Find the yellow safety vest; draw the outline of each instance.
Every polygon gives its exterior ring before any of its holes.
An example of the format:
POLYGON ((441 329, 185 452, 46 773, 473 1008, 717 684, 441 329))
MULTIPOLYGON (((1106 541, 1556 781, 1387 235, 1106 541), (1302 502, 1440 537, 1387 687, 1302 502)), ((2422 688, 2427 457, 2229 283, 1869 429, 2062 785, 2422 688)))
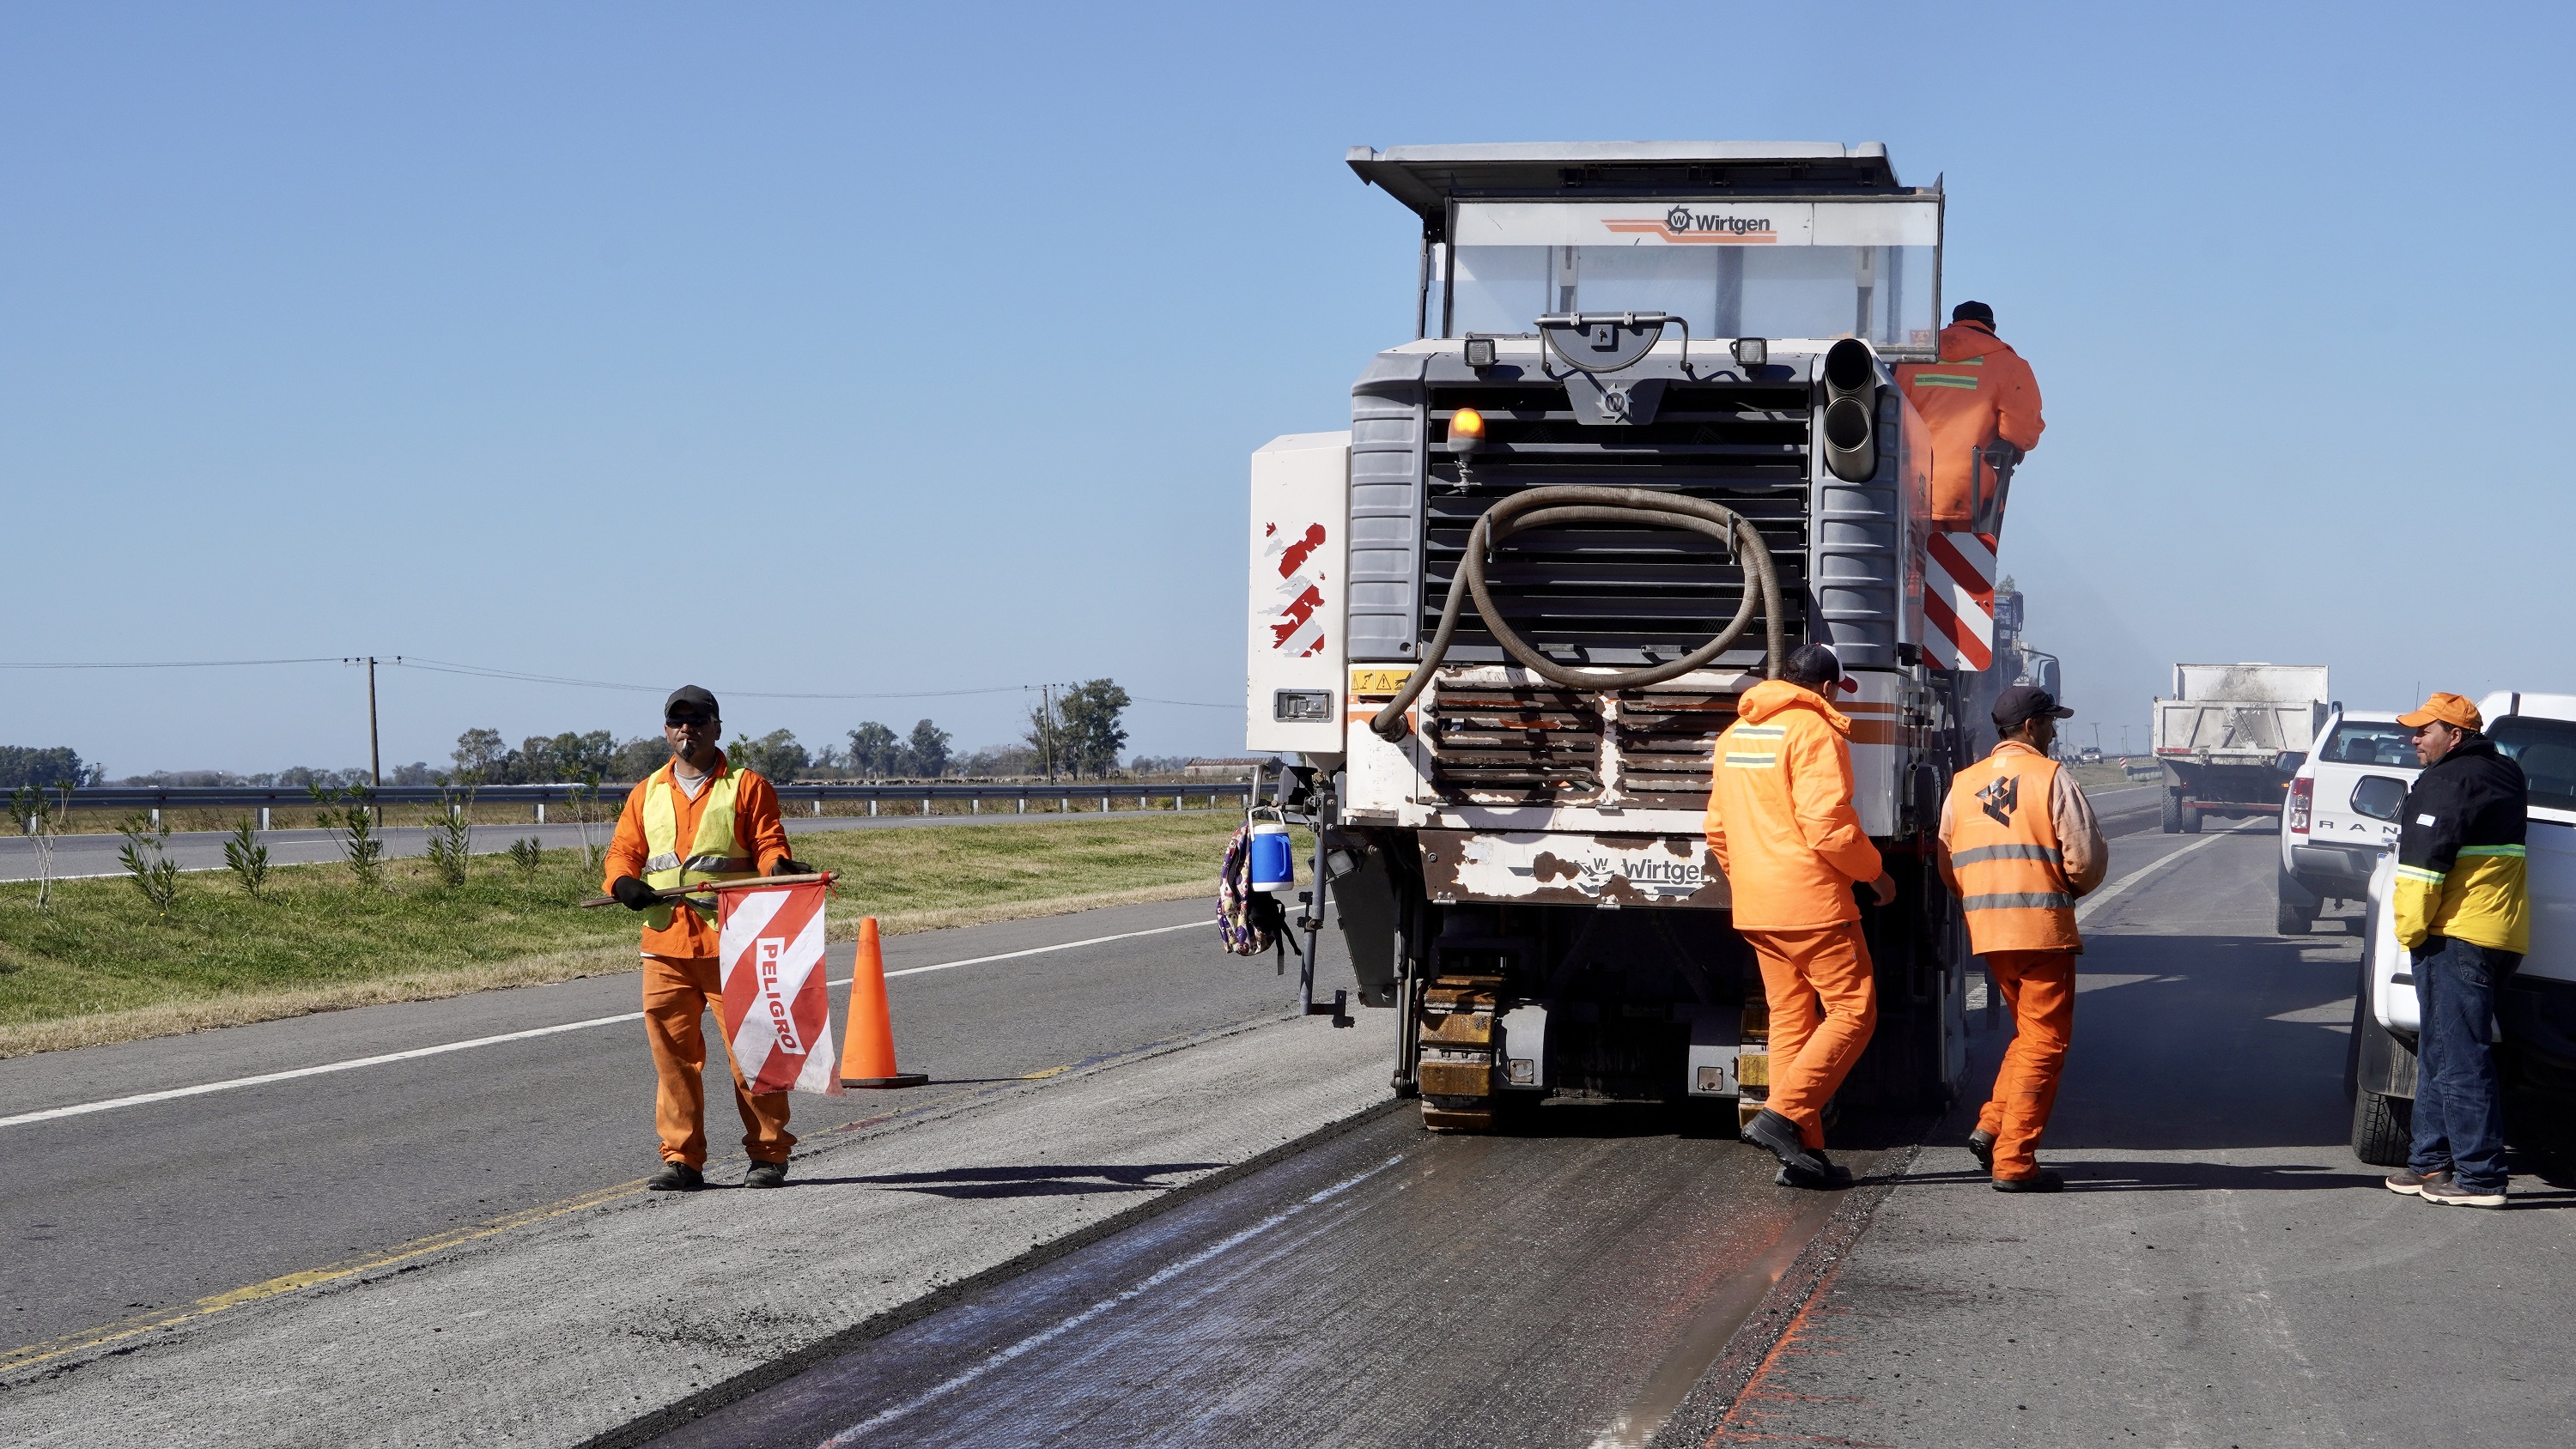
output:
MULTIPOLYGON (((642 822, 649 852, 642 880, 657 891, 704 882, 755 878, 755 859, 728 854, 738 847, 734 808, 743 771, 728 761, 726 770, 708 782, 695 838, 686 857, 679 855, 676 786, 668 767, 657 773, 646 791, 642 822)), ((653 930, 667 929, 676 917, 672 903, 664 902, 646 914, 653 930)), ((693 899, 685 902, 711 923, 717 910, 712 902, 693 899)))

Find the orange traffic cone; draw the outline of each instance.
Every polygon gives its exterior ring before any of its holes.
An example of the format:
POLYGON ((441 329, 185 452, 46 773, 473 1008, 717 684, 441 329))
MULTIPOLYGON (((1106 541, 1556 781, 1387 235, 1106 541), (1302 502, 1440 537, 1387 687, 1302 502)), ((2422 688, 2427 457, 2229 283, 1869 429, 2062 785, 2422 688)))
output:
POLYGON ((842 1085, 848 1088, 903 1088, 926 1084, 928 1075, 898 1072, 885 984, 877 920, 870 916, 861 918, 854 973, 848 1000, 842 1085))

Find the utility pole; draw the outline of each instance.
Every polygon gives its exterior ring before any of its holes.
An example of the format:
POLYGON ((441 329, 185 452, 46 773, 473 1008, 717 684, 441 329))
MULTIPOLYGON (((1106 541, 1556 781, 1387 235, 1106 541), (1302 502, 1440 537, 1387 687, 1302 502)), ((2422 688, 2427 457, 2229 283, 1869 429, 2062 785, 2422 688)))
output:
POLYGON ((1040 722, 1043 761, 1047 782, 1052 784, 1054 780, 1054 753, 1051 685, 1042 685, 1042 704, 1040 722))
MULTIPOLYGON (((363 662, 367 669, 370 747, 370 771, 373 788, 380 792, 383 785, 382 779, 376 679, 378 663, 401 663, 401 656, 384 657, 365 656, 344 659, 344 663, 354 664, 363 662)), ((382 806, 378 804, 375 811, 378 825, 382 824, 382 806)))

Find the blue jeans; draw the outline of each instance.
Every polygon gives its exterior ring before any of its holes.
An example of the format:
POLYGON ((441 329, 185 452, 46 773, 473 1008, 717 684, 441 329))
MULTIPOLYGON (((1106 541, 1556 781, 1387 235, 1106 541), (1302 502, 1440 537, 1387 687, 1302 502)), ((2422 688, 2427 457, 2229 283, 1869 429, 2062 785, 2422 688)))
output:
POLYGON ((2417 1091, 2412 1112, 2411 1171, 2426 1174, 2449 1169, 2462 1189, 2501 1191, 2507 1183, 2499 1079, 2491 1045, 2496 981, 2519 967, 2520 955, 2435 935, 2411 953, 2420 1018, 2417 1091))

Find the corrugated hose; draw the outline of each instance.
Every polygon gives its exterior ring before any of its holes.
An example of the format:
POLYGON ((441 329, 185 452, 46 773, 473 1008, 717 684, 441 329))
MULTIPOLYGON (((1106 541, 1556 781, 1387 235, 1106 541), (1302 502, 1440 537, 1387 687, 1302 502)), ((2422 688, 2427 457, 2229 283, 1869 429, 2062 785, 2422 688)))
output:
POLYGON ((1766 677, 1779 678, 1785 652, 1777 579, 1766 545, 1752 524, 1736 512, 1715 503, 1642 489, 1593 486, 1546 486, 1519 492, 1495 504, 1478 519, 1450 585, 1436 634, 1402 690, 1369 721, 1372 731, 1392 742, 1406 734, 1406 712, 1427 686, 1449 650, 1465 599, 1471 595, 1489 632, 1513 660, 1550 682, 1586 693, 1607 693, 1659 683, 1703 667, 1735 644, 1748 628, 1758 601, 1766 630, 1766 677), (1574 523, 1606 523, 1683 529, 1714 538, 1743 564, 1750 583, 1731 622, 1713 638, 1686 656, 1655 665, 1622 671, 1581 671, 1550 660, 1512 631, 1490 595, 1485 576, 1488 556, 1512 535, 1525 530, 1574 523))

